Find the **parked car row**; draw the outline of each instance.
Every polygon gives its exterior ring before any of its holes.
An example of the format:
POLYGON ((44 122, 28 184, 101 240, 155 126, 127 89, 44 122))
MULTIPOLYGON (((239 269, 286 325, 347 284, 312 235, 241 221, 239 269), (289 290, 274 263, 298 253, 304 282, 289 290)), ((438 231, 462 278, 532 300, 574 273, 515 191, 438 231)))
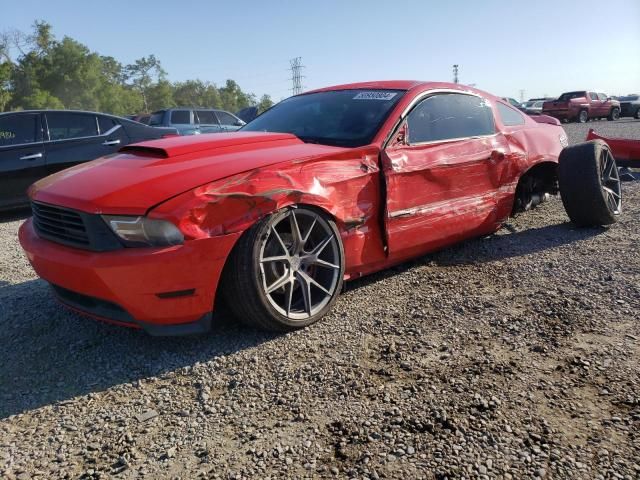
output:
POLYGON ((632 117, 640 120, 640 95, 635 94, 618 97, 613 97, 601 92, 578 90, 564 93, 557 98, 533 98, 521 103, 510 97, 502 97, 502 99, 522 111, 530 115, 546 114, 562 121, 575 121, 583 123, 591 119, 603 119, 616 120, 622 117, 632 117))
MULTIPOLYGON (((201 108, 188 108, 182 107, 159 110, 149 114, 134 115, 127 117, 132 120, 152 126, 171 127, 176 129, 180 135, 189 135, 205 133, 214 133, 234 131, 245 125, 245 121, 233 114, 224 110, 201 108)), ((248 107, 253 109, 258 110, 254 107, 248 107)), ((246 108, 240 112, 245 112, 246 108)))
POLYGON ((618 120, 620 116, 620 102, 603 93, 582 90, 563 93, 558 99, 543 103, 542 113, 556 118, 562 121, 576 121, 581 123, 585 123, 590 119, 597 119, 606 118, 609 120, 618 120))
POLYGON ((27 204, 26 188, 39 179, 71 166, 117 152, 123 145, 177 135, 176 128, 155 128, 127 119, 99 113, 76 111, 35 110, 9 113, 0 113, 0 210, 6 210, 27 204))

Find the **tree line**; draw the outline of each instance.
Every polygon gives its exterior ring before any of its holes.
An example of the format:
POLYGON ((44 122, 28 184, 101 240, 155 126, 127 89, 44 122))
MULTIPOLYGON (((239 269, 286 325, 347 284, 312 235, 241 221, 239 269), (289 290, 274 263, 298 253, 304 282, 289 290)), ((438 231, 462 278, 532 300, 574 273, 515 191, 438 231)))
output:
POLYGON ((176 106, 193 106, 222 109, 234 112, 249 106, 257 106, 260 112, 274 104, 268 94, 259 98, 252 93, 244 92, 234 80, 228 80, 221 88, 210 82, 195 79, 182 82, 170 82, 159 60, 153 55, 143 57, 128 65, 124 65, 111 56, 103 56, 89 50, 87 46, 67 36, 59 40, 54 37, 50 23, 36 20, 29 34, 12 29, 0 33, 0 112, 31 109, 75 109, 97 111, 120 115, 143 113, 176 106))

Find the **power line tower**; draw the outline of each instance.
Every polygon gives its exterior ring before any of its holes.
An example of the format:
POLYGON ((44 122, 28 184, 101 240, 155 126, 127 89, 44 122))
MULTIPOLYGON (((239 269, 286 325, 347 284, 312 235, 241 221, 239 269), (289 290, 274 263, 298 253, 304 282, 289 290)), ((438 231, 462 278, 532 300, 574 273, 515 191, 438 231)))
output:
POLYGON ((292 81, 292 94, 295 95, 299 94, 303 92, 301 69, 304 68, 301 57, 297 57, 290 60, 290 68, 292 75, 291 79, 292 81))
POLYGON ((458 73, 459 71, 459 66, 458 64, 454 64, 453 67, 453 82, 457 84, 458 83, 459 83, 458 73))
POLYGON ((520 97, 520 101, 521 103, 524 102, 525 92, 524 88, 519 90, 520 97))

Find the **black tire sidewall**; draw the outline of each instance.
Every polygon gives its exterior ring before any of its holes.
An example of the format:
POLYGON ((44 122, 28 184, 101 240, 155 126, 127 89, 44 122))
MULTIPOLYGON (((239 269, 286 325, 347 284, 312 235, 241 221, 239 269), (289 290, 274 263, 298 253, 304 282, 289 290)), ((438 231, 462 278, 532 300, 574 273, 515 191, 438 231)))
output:
POLYGON ((558 176, 561 198, 566 211, 572 221, 579 226, 596 226, 609 225, 616 222, 619 215, 612 212, 603 191, 600 173, 601 167, 601 153, 603 149, 610 150, 603 140, 595 140, 564 148, 560 155, 558 170, 558 176))

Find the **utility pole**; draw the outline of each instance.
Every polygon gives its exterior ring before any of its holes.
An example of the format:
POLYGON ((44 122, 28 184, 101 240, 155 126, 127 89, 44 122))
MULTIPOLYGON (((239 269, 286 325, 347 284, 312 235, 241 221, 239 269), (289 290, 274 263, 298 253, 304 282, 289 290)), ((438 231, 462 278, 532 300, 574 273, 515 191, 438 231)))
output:
POLYGON ((303 92, 303 86, 301 80, 303 77, 301 74, 301 69, 304 68, 301 57, 297 57, 290 60, 290 68, 292 75, 291 79, 292 81, 292 94, 295 95, 299 94, 303 92))
POLYGON ((458 83, 459 83, 458 73, 459 71, 459 66, 458 64, 454 64, 453 67, 453 82, 457 84, 458 83))
POLYGON ((519 91, 520 95, 520 102, 523 103, 524 101, 525 91, 524 89, 520 89, 519 91))

